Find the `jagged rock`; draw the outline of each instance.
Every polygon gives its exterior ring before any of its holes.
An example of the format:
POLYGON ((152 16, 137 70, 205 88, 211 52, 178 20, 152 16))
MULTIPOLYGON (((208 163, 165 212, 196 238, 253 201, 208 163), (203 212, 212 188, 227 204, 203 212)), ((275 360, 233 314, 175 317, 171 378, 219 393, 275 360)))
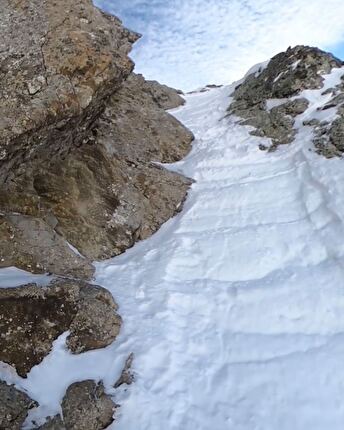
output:
POLYGON ((343 63, 331 54, 312 47, 302 46, 296 46, 274 56, 263 70, 257 75, 254 73, 248 76, 243 83, 236 88, 234 95, 237 106, 241 105, 247 108, 251 107, 256 104, 264 103, 267 99, 282 99, 297 95, 301 91, 305 89, 312 89, 321 88, 324 80, 320 73, 324 74, 328 73, 335 67, 341 67, 343 63))
POLYGON ((68 430, 102 430, 109 426, 114 420, 114 415, 116 407, 110 396, 106 394, 102 383, 97 384, 91 380, 84 381, 72 384, 67 390, 62 402, 62 409, 65 425, 68 430))
POLYGON ((134 382, 135 378, 135 377, 131 369, 134 358, 134 354, 132 352, 128 357, 125 363, 125 365, 121 373, 121 375, 114 385, 114 388, 118 388, 123 385, 130 385, 134 382))
POLYGON ((60 335, 68 330, 71 331, 66 341, 69 348, 75 353, 107 346, 114 341, 120 331, 121 319, 116 312, 117 306, 109 292, 103 288, 76 281, 59 280, 46 287, 42 287, 32 284, 16 288, 0 288, 0 330, 2 334, 0 338, 0 360, 14 366, 20 376, 25 377, 33 366, 39 364, 50 351, 54 340, 60 335))
POLYGON ((37 406, 37 403, 34 401, 25 393, 16 389, 13 385, 8 385, 4 382, 0 380, 0 430, 20 430, 30 409, 37 406))
MULTIPOLYGON (((142 87, 142 91, 146 91, 149 92, 153 99, 157 104, 160 107, 165 110, 173 109, 185 104, 185 98, 181 97, 182 91, 171 88, 156 81, 146 80, 141 76, 142 87)), ((138 79, 140 79, 140 75, 137 75, 138 79)))
POLYGON ((156 95, 159 87, 159 105, 168 103, 161 102, 164 94, 167 101, 174 91, 165 86, 159 86, 157 82, 153 84, 144 80, 142 76, 133 74, 128 79, 120 90, 112 96, 97 128, 97 143, 105 146, 114 157, 137 162, 159 162, 168 163, 178 161, 187 155, 191 148, 193 137, 192 133, 188 130, 176 119, 157 106, 156 95))
MULTIPOLYGON (((58 243, 64 238, 90 260, 108 258, 123 252, 138 240, 148 237, 180 209, 190 184, 190 180, 155 165, 150 161, 166 162, 180 159, 189 151, 193 137, 177 120, 158 107, 141 77, 134 77, 129 79, 124 88, 113 96, 97 127, 84 144, 62 157, 55 157, 44 162, 40 159, 27 162, 17 173, 17 178, 8 191, 0 195, 0 207, 8 211, 19 213, 36 218, 49 216, 54 221, 52 234, 56 239, 56 249, 62 261, 72 257, 76 263, 75 272, 82 273, 88 260, 78 259, 69 247, 62 252, 58 243)), ((23 241, 22 236, 14 235, 13 241, 4 241, 3 255, 15 255, 23 261, 22 266, 42 266, 47 270, 58 274, 71 275, 68 266, 54 267, 59 264, 50 256, 52 244, 39 234, 34 249, 18 256, 18 244, 15 248, 14 243, 23 241), (32 259, 32 253, 38 246, 42 249, 48 247, 50 251, 43 253, 44 259, 40 257, 40 252, 32 259)), ((20 247, 25 250, 29 249, 27 241, 20 247)))
POLYGON ((132 70, 133 64, 127 55, 133 42, 137 39, 137 35, 123 28, 120 21, 101 12, 93 6, 91 0, 61 0, 57 2, 34 0, 28 2, 21 0, 15 2, 3 0, 1 4, 0 73, 0 93, 2 101, 0 109, 1 126, 0 149, 0 166, 2 177, 8 172, 8 181, 12 177, 9 173, 13 165, 17 165, 25 159, 48 149, 51 156, 65 147, 82 142, 86 133, 106 101, 132 70))
POLYGON ((344 152, 344 109, 341 109, 339 112, 340 115, 339 118, 335 119, 331 125, 329 132, 329 135, 330 143, 336 147, 336 149, 342 153, 344 152))
POLYGON ((326 158, 341 157, 344 151, 344 78, 342 78, 341 83, 334 88, 330 88, 327 93, 332 95, 331 99, 324 105, 318 108, 318 110, 325 111, 329 109, 334 109, 336 115, 330 115, 327 121, 321 121, 314 119, 304 122, 304 125, 312 126, 314 135, 313 142, 317 153, 326 157, 326 158))
MULTIPOLYGON (((20 187, 34 189, 41 202, 41 210, 45 206, 47 213, 53 213, 59 223, 55 227, 56 239, 64 238, 90 260, 109 258, 123 252, 138 240, 146 238, 154 232, 180 209, 190 184, 190 180, 152 164, 135 159, 131 160, 111 154, 101 145, 85 145, 72 153, 64 160, 56 159, 51 161, 45 170, 36 168, 36 164, 27 163, 20 187)), ((65 259, 61 254, 60 262, 50 259, 50 250, 42 256, 38 255, 34 263, 48 268, 51 272, 70 276, 70 269, 62 263, 65 259)), ((9 193, 5 206, 16 212, 22 212, 21 200, 16 193, 9 193)), ((4 241, 3 255, 16 255, 19 259, 14 243, 22 241, 22 237, 14 236, 13 241, 4 241)), ((37 241, 41 249, 52 246, 43 235, 42 241, 37 241)), ((32 252, 26 241, 22 246, 26 254, 20 254, 21 259, 32 252)), ((78 260, 78 263, 85 264, 85 260, 78 260)), ((75 271, 82 272, 76 265, 75 271)), ((30 212, 34 211, 35 207, 30 207, 30 212)), ((28 263, 33 266, 31 257, 28 263)), ((34 217, 40 216, 38 211, 34 217)), ((6 196, 2 195, 0 200, 6 196)))
POLYGON ((4 79, 0 81, 0 93, 5 101, 1 108, 0 167, 0 212, 2 216, 1 267, 12 265, 38 272, 48 272, 87 279, 93 275, 90 260, 108 258, 122 253, 138 240, 148 237, 179 210, 191 181, 173 173, 151 163, 176 161, 186 155, 191 146, 193 135, 174 118, 166 113, 162 107, 175 107, 184 101, 176 91, 155 82, 146 82, 142 76, 133 75, 123 84, 134 66, 127 56, 130 47, 138 36, 122 27, 118 19, 104 14, 94 8, 89 0, 64 0, 60 2, 10 2, 6 0, 0 18, 0 28, 6 33, 0 44, 0 72, 4 73, 4 79), (72 245, 84 258, 74 252, 68 244, 72 245))
POLYGON ((315 48, 303 46, 296 46, 273 57, 264 69, 251 74, 237 87, 232 95, 234 99, 229 108, 229 112, 243 118, 242 124, 251 125, 257 128, 251 134, 272 138, 272 149, 280 144, 291 143, 295 136, 294 123, 294 117, 304 112, 308 106, 308 102, 303 98, 288 100, 288 98, 298 95, 302 90, 322 88, 324 78, 320 75, 328 73, 335 67, 340 67, 343 63, 330 54, 315 48), (269 109, 268 100, 277 101, 276 106, 269 109))
POLYGON ((39 427, 38 426, 38 430, 67 430, 67 429, 60 415, 56 415, 55 417, 47 419, 46 423, 39 427))

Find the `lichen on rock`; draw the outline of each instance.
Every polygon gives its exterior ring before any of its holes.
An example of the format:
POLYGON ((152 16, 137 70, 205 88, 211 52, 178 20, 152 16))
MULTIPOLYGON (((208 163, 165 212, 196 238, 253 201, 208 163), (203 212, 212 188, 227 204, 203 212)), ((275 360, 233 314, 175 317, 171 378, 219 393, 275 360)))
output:
POLYGON ((40 363, 51 350, 53 341, 64 332, 70 331, 67 341, 67 345, 73 353, 78 353, 107 346, 115 340, 120 330, 121 318, 116 312, 117 306, 111 294, 106 289, 78 281, 59 280, 46 287, 39 286, 32 284, 15 288, 0 288, 0 330, 2 334, 0 338, 0 360, 13 366, 21 377, 25 377, 32 367, 40 363))

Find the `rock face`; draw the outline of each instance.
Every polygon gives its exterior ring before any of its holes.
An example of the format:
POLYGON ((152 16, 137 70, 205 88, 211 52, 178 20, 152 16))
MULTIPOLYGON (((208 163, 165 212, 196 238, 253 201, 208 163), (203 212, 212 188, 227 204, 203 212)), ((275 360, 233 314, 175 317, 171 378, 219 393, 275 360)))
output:
POLYGON ((156 95, 159 84, 145 81, 143 77, 133 73, 124 84, 120 90, 113 95, 101 119, 97 132, 98 142, 106 147, 109 152, 117 158, 137 162, 155 162, 168 163, 177 161, 186 156, 190 149, 190 143, 194 136, 177 120, 164 111, 162 107, 157 108, 157 98, 160 106, 178 107, 185 101, 173 90, 165 90, 166 86, 160 86, 159 96, 156 95), (175 95, 178 99, 170 98, 171 93, 175 95), (165 93, 166 99, 162 98, 165 93))
POLYGON ((333 88, 330 88, 325 92, 330 95, 330 100, 323 106, 317 109, 321 111, 326 111, 330 109, 335 109, 336 115, 332 116, 332 120, 322 121, 314 119, 303 125, 310 125, 314 127, 314 144, 318 153, 328 158, 331 158, 337 156, 341 156, 344 152, 344 79, 342 76, 340 84, 333 88))
MULTIPOLYGON (((116 339, 121 325, 116 304, 108 291, 80 280, 91 279, 95 271, 91 260, 108 258, 122 253, 137 241, 148 237, 182 208, 191 180, 166 170, 158 163, 178 161, 189 152, 194 135, 164 110, 181 106, 185 101, 177 91, 133 73, 133 64, 127 55, 139 35, 123 27, 119 19, 106 15, 94 7, 91 0, 62 0, 55 2, 46 0, 18 1, 3 0, 1 4, 0 25, 0 228, 0 268, 14 266, 36 273, 50 272, 61 277, 45 288, 32 284, 14 288, 0 288, 0 360, 15 367, 22 378, 49 353, 56 338, 68 330, 67 346, 74 353, 106 347, 116 339)), ((42 429, 60 430, 105 429, 113 420, 115 406, 102 385, 90 380, 70 386, 62 402, 63 418, 56 416, 43 425, 42 429)), ((0 428, 13 429, 19 428, 32 404, 31 400, 5 384, 1 385, 0 428)), ((133 378, 128 365, 124 373, 126 384, 133 378)))
POLYGON ((29 2, 2 0, 0 56, 1 66, 0 92, 2 100, 0 113, 1 121, 0 155, 2 173, 24 161, 29 156, 38 155, 48 145, 50 156, 61 150, 61 144, 68 146, 82 142, 89 128, 110 95, 132 71, 133 64, 126 55, 130 49, 130 44, 137 39, 137 35, 123 28, 119 20, 106 15, 95 8, 90 0, 62 0, 57 2, 33 0, 29 2))
POLYGON ((20 430, 25 420, 29 410, 37 405, 34 401, 27 396, 24 392, 19 391, 13 386, 8 385, 0 380, 0 430, 20 430))
MULTIPOLYGON (((181 97, 182 91, 173 89, 165 85, 163 85, 156 81, 145 81, 145 85, 149 88, 149 92, 158 106, 165 110, 173 109, 185 104, 185 98, 181 97)), ((145 79, 142 76, 141 74, 141 79, 145 79)))
POLYGON ((0 360, 14 366, 20 376, 25 377, 33 366, 39 364, 51 349, 53 341, 68 329, 70 333, 67 339, 67 345, 73 353, 78 353, 107 346, 115 340, 119 332, 121 324, 121 319, 116 312, 117 307, 110 293, 102 288, 75 281, 60 280, 47 287, 39 287, 33 284, 17 288, 0 288, 0 330, 2 334, 0 338, 0 360))
POLYGON ((273 57, 266 67, 251 74, 236 89, 232 95, 234 99, 229 108, 229 113, 243 118, 241 123, 245 125, 253 125, 256 129, 251 134, 272 138, 271 151, 280 144, 291 143, 295 136, 294 118, 305 111, 308 106, 307 100, 302 98, 292 99, 306 89, 315 89, 322 88, 324 78, 320 75, 328 73, 335 67, 341 67, 343 63, 331 55, 318 49, 304 46, 297 46, 273 57))
POLYGON ((68 389, 62 403, 62 410, 66 429, 71 430, 102 430, 109 426, 114 420, 114 415, 116 406, 108 395, 104 391, 104 387, 102 383, 97 384, 93 381, 90 380, 72 384, 68 389))
POLYGON ((175 161, 186 155, 191 146, 193 135, 163 109, 182 105, 183 100, 176 91, 155 82, 146 82, 143 77, 132 74, 133 64, 127 55, 138 35, 125 29, 117 18, 108 16, 93 7, 91 0, 63 0, 59 2, 38 1, 14 3, 6 0, 2 3, 0 50, 0 92, 3 102, 0 108, 0 257, 1 267, 16 266, 36 273, 51 272, 59 275, 90 279, 93 273, 91 260, 107 258, 120 254, 139 240, 152 234, 179 209, 186 195, 190 181, 176 174, 171 173, 152 163, 175 161))

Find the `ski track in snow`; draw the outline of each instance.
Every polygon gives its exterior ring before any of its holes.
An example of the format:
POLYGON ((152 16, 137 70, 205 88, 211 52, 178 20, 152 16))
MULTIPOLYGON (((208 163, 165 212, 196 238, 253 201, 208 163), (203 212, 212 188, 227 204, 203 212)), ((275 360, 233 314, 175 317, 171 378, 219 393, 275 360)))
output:
POLYGON ((319 116, 316 108, 326 103, 330 96, 321 96, 322 92, 338 82, 344 69, 335 69, 326 79, 324 89, 301 93, 313 103, 296 121, 299 132, 294 143, 281 147, 274 153, 259 151, 258 144, 269 140, 249 135, 250 127, 240 126, 233 117, 225 118, 233 86, 187 96, 187 105, 172 112, 197 136, 192 151, 186 159, 168 167, 195 179, 182 212, 163 226, 156 234, 115 259, 97 264, 96 283, 110 289, 118 303, 124 322, 121 334, 114 344, 105 349, 74 356, 67 352, 64 345, 66 333, 56 341, 52 353, 23 380, 4 366, 0 373, 5 379, 28 391, 43 406, 30 415, 30 419, 57 412, 60 399, 69 383, 88 378, 104 379, 107 389, 121 405, 117 420, 109 429, 124 430, 305 430, 342 429, 344 420, 344 223, 344 201, 342 195, 344 172, 342 159, 327 160, 311 151, 312 128, 301 126, 303 120, 319 116), (111 387, 119 375, 126 358, 131 352, 135 352, 134 369, 136 380, 133 385, 114 391, 111 387))

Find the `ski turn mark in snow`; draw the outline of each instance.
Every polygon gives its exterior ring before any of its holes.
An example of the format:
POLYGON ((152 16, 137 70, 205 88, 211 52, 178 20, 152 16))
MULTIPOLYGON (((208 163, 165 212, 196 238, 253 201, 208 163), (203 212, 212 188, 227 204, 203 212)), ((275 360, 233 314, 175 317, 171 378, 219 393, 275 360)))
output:
MULTIPOLYGON (((68 384, 87 378, 103 379, 109 392, 130 352, 134 352, 135 383, 129 388, 123 387, 116 391, 116 401, 121 404, 118 421, 110 428, 121 430, 271 430, 342 430, 344 421, 344 284, 343 258, 344 252, 344 201, 341 196, 344 178, 343 159, 327 160, 311 151, 312 128, 302 126, 302 120, 316 114, 316 107, 327 102, 318 89, 301 95, 313 103, 297 120, 298 134, 294 143, 280 148, 274 153, 261 152, 257 146, 265 140, 249 135, 250 128, 239 125, 234 117, 225 117, 233 86, 187 96, 187 104, 173 113, 197 135, 193 150, 186 159, 168 167, 195 179, 182 213, 164 225, 158 233, 115 259, 97 264, 96 283, 110 289, 119 305, 124 321, 122 332, 114 344, 105 349, 72 356, 64 347, 65 334, 56 341, 52 353, 23 380, 3 370, 8 382, 15 382, 42 404, 41 409, 31 414, 30 419, 58 411, 58 405, 68 384)), ((333 85, 344 72, 336 69, 326 79, 326 86, 333 85)))

